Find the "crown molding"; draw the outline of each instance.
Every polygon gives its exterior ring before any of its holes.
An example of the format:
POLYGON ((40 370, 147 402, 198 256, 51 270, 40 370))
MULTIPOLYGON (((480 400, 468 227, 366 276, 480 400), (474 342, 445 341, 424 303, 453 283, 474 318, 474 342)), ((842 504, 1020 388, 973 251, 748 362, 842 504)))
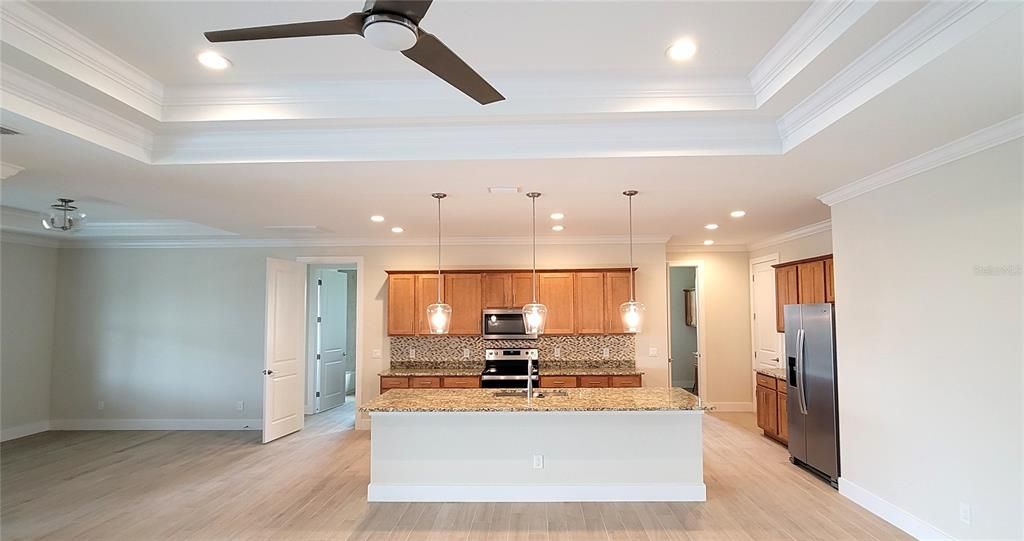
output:
POLYGON ((666 247, 666 253, 714 253, 718 252, 729 253, 741 252, 745 253, 749 251, 747 246, 743 245, 717 245, 704 246, 706 245, 677 244, 669 243, 666 247))
POLYGON ((0 180, 5 180, 19 173, 25 169, 20 166, 8 162, 4 162, 0 161, 0 180))
MULTIPOLYGON (((314 247, 405 247, 436 246, 437 241, 433 238, 392 239, 344 238, 280 238, 270 239, 248 238, 189 238, 167 239, 92 239, 77 237, 60 244, 66 248, 291 248, 314 247)), ((628 236, 606 236, 538 237, 537 245, 628 245, 628 236)), ((457 237, 444 240, 443 246, 494 246, 529 245, 533 242, 531 237, 457 237)), ((633 244, 648 245, 664 245, 668 240, 668 236, 634 236, 633 244)))
POLYGON ((153 144, 153 136, 149 131, 109 111, 6 64, 1 64, 0 69, 3 75, 0 79, 0 100, 6 110, 143 162, 149 162, 153 144))
POLYGON ((49 65, 122 102, 155 119, 160 119, 163 91, 161 83, 29 2, 17 0, 3 2, 0 6, 0 27, 3 41, 49 65))
POLYGON ((62 245, 59 240, 48 236, 33 234, 15 231, 3 230, 0 233, 0 242, 26 245, 49 248, 58 248, 62 245))
POLYGON ((1018 115, 989 127, 988 127, 899 163, 819 196, 818 199, 825 204, 831 206, 914 176, 927 171, 1024 136, 1024 115, 1018 115))
POLYGON ((236 233, 226 231, 191 222, 176 220, 149 220, 145 221, 117 222, 89 222, 75 238, 82 239, 120 237, 145 237, 149 238, 158 237, 176 238, 197 237, 237 237, 236 233))
POLYGON ((772 236, 753 243, 747 246, 748 251, 754 251, 799 239, 827 231, 831 231, 831 220, 827 219, 816 223, 805 226, 777 235, 772 236))
POLYGON ((875 0, 815 0, 793 25, 751 71, 749 77, 758 109, 795 77, 820 54, 841 36, 875 4, 875 0))
POLYGON ((784 152, 791 150, 925 65, 1017 6, 1015 2, 1002 2, 995 0, 970 0, 961 2, 931 1, 912 15, 889 34, 844 68, 828 81, 779 118, 778 125, 784 152))

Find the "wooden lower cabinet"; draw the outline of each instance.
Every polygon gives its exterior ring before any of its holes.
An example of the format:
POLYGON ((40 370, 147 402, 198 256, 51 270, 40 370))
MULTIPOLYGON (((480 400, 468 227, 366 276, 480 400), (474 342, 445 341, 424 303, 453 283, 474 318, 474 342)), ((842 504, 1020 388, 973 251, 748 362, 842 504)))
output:
POLYGON ((610 386, 614 388, 633 388, 642 386, 641 376, 637 375, 624 375, 620 376, 610 376, 610 386))
POLYGON ((381 393, 385 392, 386 390, 398 388, 408 388, 410 378, 406 377, 382 377, 380 379, 380 387, 381 393))
POLYGON ((762 429, 764 435, 783 443, 788 443, 788 419, 786 382, 761 374, 757 374, 757 385, 755 389, 756 417, 758 427, 762 429))
POLYGON ((417 376, 409 378, 409 388, 441 388, 441 377, 425 377, 417 376))
POLYGON ((788 428, 787 393, 778 392, 777 395, 777 404, 778 426, 777 435, 780 440, 788 443, 788 428))
POLYGON ((442 388, 480 388, 480 378, 475 376, 446 376, 442 378, 442 388))
MULTIPOLYGON (((642 387, 642 375, 616 375, 612 376, 598 375, 564 376, 558 375, 550 375, 540 377, 539 388, 627 388, 642 387)), ((480 378, 476 376, 380 376, 380 392, 382 393, 390 389, 404 388, 419 389, 454 388, 481 388, 480 378)))
POLYGON ((545 388, 574 388, 578 386, 577 379, 575 376, 540 376, 540 387, 545 388))
POLYGON ((579 376, 579 387, 586 388, 604 388, 610 386, 610 381, 608 376, 579 376))

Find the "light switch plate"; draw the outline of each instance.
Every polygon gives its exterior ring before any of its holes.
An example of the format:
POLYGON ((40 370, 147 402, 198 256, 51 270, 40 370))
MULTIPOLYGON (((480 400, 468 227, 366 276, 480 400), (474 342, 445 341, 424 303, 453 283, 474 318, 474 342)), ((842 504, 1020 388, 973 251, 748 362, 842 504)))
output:
POLYGON ((648 351, 648 356, 651 357, 656 357, 658 354, 658 348, 656 347, 650 347, 648 351))
POLYGON ((603 347, 602 350, 602 358, 605 359, 609 359, 610 356, 610 352, 608 347, 603 347))
POLYGON ((237 401, 236 406, 237 411, 244 411, 244 401, 237 401))
POLYGON ((556 359, 560 359, 561 353, 561 348, 556 346, 554 349, 554 358, 556 359))
POLYGON ((105 402, 103 401, 98 401, 97 408, 99 410, 104 410, 105 408, 105 402))
POLYGON ((371 352, 371 357, 375 359, 380 359, 382 356, 382 351, 379 349, 373 349, 371 352))
POLYGON ((414 359, 416 358, 416 349, 414 348, 410 348, 409 353, 409 358, 414 359))
POLYGON ((963 524, 970 525, 971 523, 971 508, 969 504, 965 502, 961 502, 959 510, 960 520, 963 524))
POLYGON ((533 469, 543 469, 544 465, 544 459, 543 455, 533 455, 533 469))
POLYGON ((463 358, 467 358, 466 359, 470 358, 470 349, 468 348, 463 348, 463 358))

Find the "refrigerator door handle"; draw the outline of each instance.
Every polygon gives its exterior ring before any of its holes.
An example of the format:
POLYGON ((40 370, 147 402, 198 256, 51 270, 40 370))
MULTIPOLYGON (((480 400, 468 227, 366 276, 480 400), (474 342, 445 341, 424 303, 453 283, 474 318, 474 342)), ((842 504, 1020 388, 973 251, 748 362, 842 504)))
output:
POLYGON ((804 374, 804 370, 805 330, 801 328, 797 330, 797 348, 796 357, 797 373, 798 401, 801 414, 808 414, 806 396, 806 384, 804 374))

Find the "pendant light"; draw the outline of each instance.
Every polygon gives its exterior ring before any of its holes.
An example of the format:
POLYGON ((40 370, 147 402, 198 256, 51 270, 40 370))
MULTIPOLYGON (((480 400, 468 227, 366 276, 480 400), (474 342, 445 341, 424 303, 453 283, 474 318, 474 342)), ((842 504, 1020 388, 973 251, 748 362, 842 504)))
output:
POLYGON ((622 319, 624 333, 637 333, 641 332, 643 320, 643 314, 646 308, 643 303, 638 303, 635 298, 634 283, 633 246, 632 221, 632 198, 639 193, 635 190, 628 190, 623 192, 623 195, 627 196, 629 203, 629 259, 630 281, 630 297, 628 301, 620 305, 620 312, 622 319))
POLYGON ((444 193, 432 193, 431 196, 437 200, 438 210, 438 261, 437 270, 438 274, 437 297, 437 302, 427 307, 427 318, 429 329, 431 334, 447 334, 449 329, 449 325, 451 318, 452 309, 450 305, 442 302, 442 286, 441 259, 441 200, 448 195, 444 193))
POLYGON ((77 232, 86 222, 86 213, 78 212, 78 208, 72 204, 74 200, 66 198, 58 198, 57 203, 50 206, 51 210, 50 214, 46 217, 42 219, 42 225, 45 230, 57 230, 67 232, 77 232))
POLYGON ((543 304, 537 302, 536 252, 536 198, 540 197, 542 193, 536 192, 530 192, 526 194, 532 200, 532 220, 533 224, 532 235, 532 250, 533 254, 532 273, 532 302, 523 306, 523 314, 526 332, 530 334, 543 334, 546 321, 547 307, 543 304))

